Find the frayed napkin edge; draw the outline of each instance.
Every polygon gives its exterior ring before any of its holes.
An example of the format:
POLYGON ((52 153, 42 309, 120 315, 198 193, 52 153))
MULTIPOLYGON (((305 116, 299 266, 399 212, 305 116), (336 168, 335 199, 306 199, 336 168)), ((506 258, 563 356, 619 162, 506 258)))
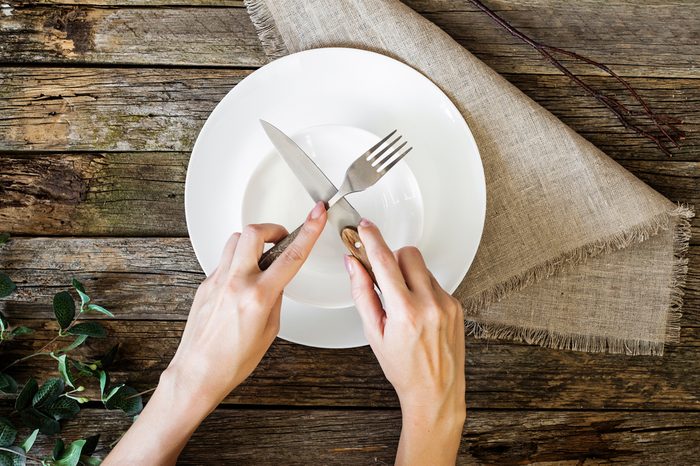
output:
POLYGON ((468 333, 480 339, 510 339, 549 348, 589 352, 606 352, 614 354, 663 356, 665 344, 679 342, 684 292, 688 269, 688 252, 691 235, 691 220, 695 215, 692 207, 679 203, 674 209, 660 214, 635 227, 580 247, 514 277, 491 289, 483 291, 476 296, 461 300, 464 306, 465 322, 468 333), (669 293, 670 300, 665 329, 665 341, 652 341, 632 339, 625 339, 595 335, 564 334, 543 328, 532 328, 500 323, 478 321, 478 313, 493 303, 505 297, 511 292, 518 291, 553 275, 570 266, 581 264, 590 258, 617 250, 623 249, 635 243, 640 243, 668 228, 674 228, 674 262, 669 293))
POLYGON ((282 36, 279 32, 272 14, 266 4, 264 0, 244 0, 244 4, 255 29, 264 52, 269 61, 288 55, 289 51, 282 36))

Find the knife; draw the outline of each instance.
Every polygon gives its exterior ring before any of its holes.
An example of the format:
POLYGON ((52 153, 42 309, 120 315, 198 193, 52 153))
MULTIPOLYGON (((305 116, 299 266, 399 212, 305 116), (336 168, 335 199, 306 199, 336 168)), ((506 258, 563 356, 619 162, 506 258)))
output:
MULTIPOLYGON (((334 196, 338 189, 308 155, 286 134, 268 122, 260 120, 262 126, 268 137, 282 157, 302 184, 315 203, 321 201, 326 202, 334 196)), ((357 210, 343 197, 328 210, 328 221, 339 233, 343 242, 350 253, 360 261, 375 282, 375 278, 364 248, 357 232, 357 226, 362 219, 357 210)), ((302 227, 299 227, 263 254, 258 264, 261 270, 267 269, 272 263, 296 237, 302 227)))

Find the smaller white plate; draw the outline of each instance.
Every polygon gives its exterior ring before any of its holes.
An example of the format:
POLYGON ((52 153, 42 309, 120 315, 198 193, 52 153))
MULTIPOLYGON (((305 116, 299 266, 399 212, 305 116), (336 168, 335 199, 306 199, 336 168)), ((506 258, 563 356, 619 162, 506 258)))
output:
MULTIPOLYGON (((374 219, 388 242, 396 247, 418 244, 422 231, 423 211, 422 200, 417 182, 407 164, 399 163, 375 185, 363 192, 350 195, 347 199, 365 218, 374 219)), ((313 206, 313 202, 291 170, 274 149, 264 157, 251 177, 243 198, 242 224, 271 222, 286 225, 294 225, 304 219, 313 206), (280 200, 294 200, 284 203, 280 200)), ((336 229, 329 223, 301 271, 285 290, 285 296, 298 302, 324 308, 345 308, 353 305, 348 279, 343 263, 343 257, 347 252, 336 229)), ((290 137, 312 158, 329 179, 336 181, 337 186, 343 178, 346 168, 362 153, 377 142, 377 136, 363 129, 338 125, 324 125, 308 128, 290 137)))

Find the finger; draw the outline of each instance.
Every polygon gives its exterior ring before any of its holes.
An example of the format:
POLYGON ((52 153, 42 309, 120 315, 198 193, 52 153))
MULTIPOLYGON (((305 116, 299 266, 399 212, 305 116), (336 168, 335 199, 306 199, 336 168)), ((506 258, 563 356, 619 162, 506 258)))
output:
POLYGON ((225 245, 221 257, 220 262, 213 274, 222 273, 226 273, 229 271, 241 233, 235 232, 230 236, 225 245))
POLYGON ((288 234, 287 230, 281 225, 266 223, 262 224, 253 224, 245 226, 238 242, 231 266, 231 271, 259 271, 257 264, 263 251, 265 242, 275 242, 280 240, 288 234))
POLYGON ((346 268, 350 277, 352 296, 362 321, 365 335, 370 343, 380 340, 383 335, 385 319, 386 315, 382 306, 380 299, 375 290, 373 282, 369 274, 366 270, 354 257, 345 255, 344 258, 346 268))
POLYGON ((358 230, 362 242, 365 246, 367 255, 378 284, 383 294, 388 297, 400 295, 408 291, 406 283, 397 261, 392 252, 386 244, 376 225, 366 219, 362 219, 359 225, 358 230))
POLYGON ((263 279, 270 285, 281 291, 292 279, 300 269, 308 257, 314 245, 321 234, 326 223, 327 215, 324 203, 318 202, 314 207, 308 216, 298 235, 263 274, 263 279))
POLYGON ((280 293, 274 305, 272 306, 270 314, 267 321, 266 330, 273 338, 276 337, 279 332, 280 327, 281 309, 282 301, 283 297, 282 293, 280 293))
POLYGON ((424 261, 423 256, 417 248, 413 247, 404 247, 396 252, 396 256, 398 264, 409 290, 413 292, 434 292, 431 282, 431 276, 424 261))

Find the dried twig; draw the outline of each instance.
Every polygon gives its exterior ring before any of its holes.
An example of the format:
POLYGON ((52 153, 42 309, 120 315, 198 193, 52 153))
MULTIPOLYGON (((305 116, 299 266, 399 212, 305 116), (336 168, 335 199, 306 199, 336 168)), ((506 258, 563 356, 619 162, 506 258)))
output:
POLYGON ((474 5, 486 14, 500 26, 512 35, 535 49, 546 59, 566 76, 609 109, 625 127, 654 142, 661 151, 670 156, 671 152, 668 146, 679 147, 679 142, 685 138, 684 132, 674 125, 681 123, 667 116, 655 113, 646 102, 627 81, 622 78, 605 65, 573 52, 538 42, 515 28, 479 0, 470 0, 474 5), (634 112, 614 97, 606 95, 584 82, 556 58, 555 54, 563 55, 593 66, 603 71, 623 85, 633 98, 643 108, 642 112, 634 112), (645 128, 634 121, 634 116, 645 116, 650 120, 656 131, 645 128))

